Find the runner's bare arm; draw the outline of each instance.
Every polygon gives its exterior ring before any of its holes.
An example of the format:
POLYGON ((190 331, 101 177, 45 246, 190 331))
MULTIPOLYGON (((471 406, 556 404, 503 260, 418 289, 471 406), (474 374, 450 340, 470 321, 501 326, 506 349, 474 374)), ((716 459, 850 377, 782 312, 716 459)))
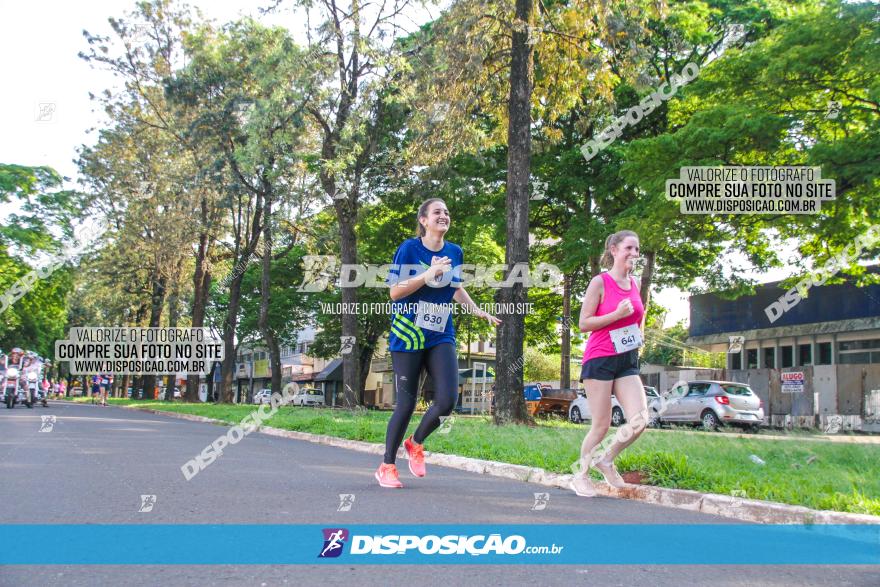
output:
POLYGON ((427 280, 443 273, 451 269, 451 260, 447 257, 432 257, 432 266, 422 273, 408 279, 395 284, 390 290, 390 296, 393 301, 397 301, 410 295, 418 290, 426 284, 427 280))
POLYGON ((489 314, 478 307, 473 301, 466 291, 464 287, 458 287, 452 298, 460 304, 471 310, 478 318, 486 319, 491 324, 498 326, 502 321, 496 317, 489 314))
MULTIPOLYGON (((645 328, 648 308, 645 306, 642 318, 639 326, 641 331, 644 339, 645 328)), ((640 293, 641 298, 641 282, 640 277, 636 276, 632 276, 635 281, 635 285, 640 293)))

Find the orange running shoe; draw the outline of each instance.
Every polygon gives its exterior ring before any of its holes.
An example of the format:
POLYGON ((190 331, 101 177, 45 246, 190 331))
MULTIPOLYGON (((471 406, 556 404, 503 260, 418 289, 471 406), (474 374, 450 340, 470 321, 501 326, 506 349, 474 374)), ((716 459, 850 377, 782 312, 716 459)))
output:
POLYGON ((400 482, 398 472, 394 464, 387 464, 383 463, 374 474, 381 487, 394 488, 402 488, 403 484, 400 482))
POLYGON ((405 440, 404 444, 408 457, 408 461, 409 469, 414 476, 420 477, 424 477, 426 473, 423 444, 419 444, 415 443, 412 436, 405 440))

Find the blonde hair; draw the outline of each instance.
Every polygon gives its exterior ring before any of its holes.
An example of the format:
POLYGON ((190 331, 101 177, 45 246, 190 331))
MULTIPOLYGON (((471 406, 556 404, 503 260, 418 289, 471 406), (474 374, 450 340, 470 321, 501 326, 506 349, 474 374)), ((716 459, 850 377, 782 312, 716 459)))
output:
POLYGON ((622 230, 607 236, 605 243, 605 249, 600 260, 600 265, 608 270, 613 266, 614 260, 610 250, 611 246, 617 245, 628 237, 632 237, 639 238, 637 234, 630 230, 622 230))
POLYGON ((424 201, 420 206, 418 210, 417 217, 416 236, 421 237, 426 235, 426 231, 423 225, 418 221, 422 217, 427 217, 428 213, 428 209, 430 205, 436 202, 439 202, 446 206, 445 202, 439 198, 431 198, 424 201))

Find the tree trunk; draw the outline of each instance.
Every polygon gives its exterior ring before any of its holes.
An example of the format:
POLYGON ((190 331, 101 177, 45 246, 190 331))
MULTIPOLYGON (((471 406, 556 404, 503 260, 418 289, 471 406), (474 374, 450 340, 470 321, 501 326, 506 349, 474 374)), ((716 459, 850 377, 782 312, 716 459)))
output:
MULTIPOLYGON (((340 229, 340 244, 342 261, 343 265, 357 263, 356 242, 356 237, 354 224, 356 204, 351 196, 337 201, 336 206, 340 229)), ((347 405, 355 405, 362 392, 362 385, 357 353, 352 352, 342 355, 343 369, 343 392, 347 405)), ((355 337, 355 349, 359 346, 356 338, 358 333, 357 314, 346 312, 341 315, 342 336, 355 337)), ((357 300, 357 292, 355 287, 342 287, 342 300, 344 307, 355 307, 357 300)))
MULTIPOLYGON (((272 225, 271 218, 274 195, 270 185, 264 179, 263 184, 265 192, 263 203, 263 244, 261 286, 261 301, 258 322, 258 326, 268 349, 271 368, 271 387, 272 393, 281 393, 281 371, 280 350, 277 338, 269 323, 269 309, 271 297, 270 285, 271 286, 270 274, 273 246, 272 225)), ((252 390, 248 394, 248 402, 252 402, 252 390)))
POLYGON ((655 251, 647 251, 643 254, 646 260, 641 279, 641 286, 640 293, 645 309, 647 310, 650 300, 650 288, 653 276, 656 253, 655 251))
POLYGON ((472 354, 471 347, 472 340, 473 322, 470 315, 466 315, 465 319, 467 324, 467 342, 466 361, 466 365, 470 366, 472 354))
POLYGON ((373 355, 373 350, 375 346, 375 340, 371 344, 359 345, 354 348, 351 354, 356 356, 358 362, 359 378, 363 383, 362 390, 359 395, 359 405, 365 405, 365 384, 370 371, 370 367, 373 355))
MULTIPOLYGON (((207 261, 212 243, 208 233, 206 229, 200 234, 193 282, 193 295, 192 328, 200 328, 204 326, 205 311, 210 293, 211 275, 207 261)), ((198 402, 199 374, 188 375, 184 400, 188 402, 198 402)), ((206 213, 206 204, 203 199, 202 208, 202 218, 205 222, 206 213)))
MULTIPOLYGON (((137 399, 142 398, 141 394, 143 382, 143 375, 137 375, 132 378, 132 399, 137 399)), ((138 327, 142 327, 147 310, 147 305, 143 303, 138 306, 138 307, 135 313, 135 318, 133 326, 138 327)))
MULTIPOLYGON (((166 292, 167 278, 163 276, 159 275, 158 269, 154 269, 152 281, 151 309, 149 327, 158 328, 161 324, 161 317, 165 299, 166 292)), ((142 386, 142 397, 145 399, 153 399, 157 378, 155 375, 143 375, 142 386)))
MULTIPOLYGON (((179 295, 179 274, 174 276, 173 281, 172 289, 168 299, 168 314, 169 312, 168 325, 169 328, 177 328, 179 321, 180 314, 179 295)), ((174 390, 176 386, 177 376, 174 374, 167 377, 166 389, 167 391, 166 400, 170 401, 174 401, 174 390)))
POLYGON ((563 282, 563 312, 562 319, 561 348, 560 388, 566 389, 571 388, 571 377, 570 373, 571 363, 571 331, 570 327, 571 323, 571 292, 572 274, 565 274, 563 282))
MULTIPOLYGON (((508 143, 507 208, 507 226, 506 261, 508 268, 505 278, 517 263, 528 264, 529 256, 528 252, 530 153, 530 119, 532 48, 527 44, 528 32, 522 25, 531 25, 534 0, 516 0, 516 19, 520 26, 513 31, 510 83, 508 143)), ((523 396, 523 351, 525 316, 520 312, 501 315, 503 321, 499 328, 498 394, 494 419, 497 424, 529 422, 523 396)), ((501 304, 524 304, 527 300, 526 291, 520 282, 511 287, 501 288, 498 297, 501 304)))
POLYGON ((217 369, 220 364, 218 361, 213 361, 211 369, 207 376, 206 389, 206 403, 214 402, 214 377, 217 369))
MULTIPOLYGON (((223 327, 224 359, 222 363, 220 401, 227 403, 232 403, 234 397, 233 380, 236 360, 235 351, 235 336, 240 305, 241 285, 244 275, 244 271, 233 272, 233 277, 229 286, 229 301, 223 327)), ((242 209, 240 205, 238 211, 238 220, 233 220, 239 223, 235 236, 236 240, 235 246, 237 254, 233 257, 233 267, 240 265, 244 267, 258 246, 262 230, 263 194, 258 192, 255 199, 254 214, 250 225, 246 231, 245 243, 241 244, 242 236, 241 232, 244 224, 241 219, 242 209)), ((246 211, 250 210, 250 201, 248 201, 246 211)))
POLYGON ((235 353, 235 333, 239 308, 240 297, 241 277, 235 277, 230 284, 229 303, 224 321, 223 339, 224 345, 224 357, 221 370, 221 378, 220 401, 224 403, 232 403, 234 394, 233 385, 233 378, 236 360, 235 353))

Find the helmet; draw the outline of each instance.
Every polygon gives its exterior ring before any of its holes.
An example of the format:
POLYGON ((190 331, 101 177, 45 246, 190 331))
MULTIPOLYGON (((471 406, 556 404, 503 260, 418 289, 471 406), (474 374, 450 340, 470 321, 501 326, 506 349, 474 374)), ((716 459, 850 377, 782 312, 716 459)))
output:
POLYGON ((24 351, 20 348, 18 347, 14 347, 10 352, 10 354, 16 354, 14 353, 23 354, 24 351))

